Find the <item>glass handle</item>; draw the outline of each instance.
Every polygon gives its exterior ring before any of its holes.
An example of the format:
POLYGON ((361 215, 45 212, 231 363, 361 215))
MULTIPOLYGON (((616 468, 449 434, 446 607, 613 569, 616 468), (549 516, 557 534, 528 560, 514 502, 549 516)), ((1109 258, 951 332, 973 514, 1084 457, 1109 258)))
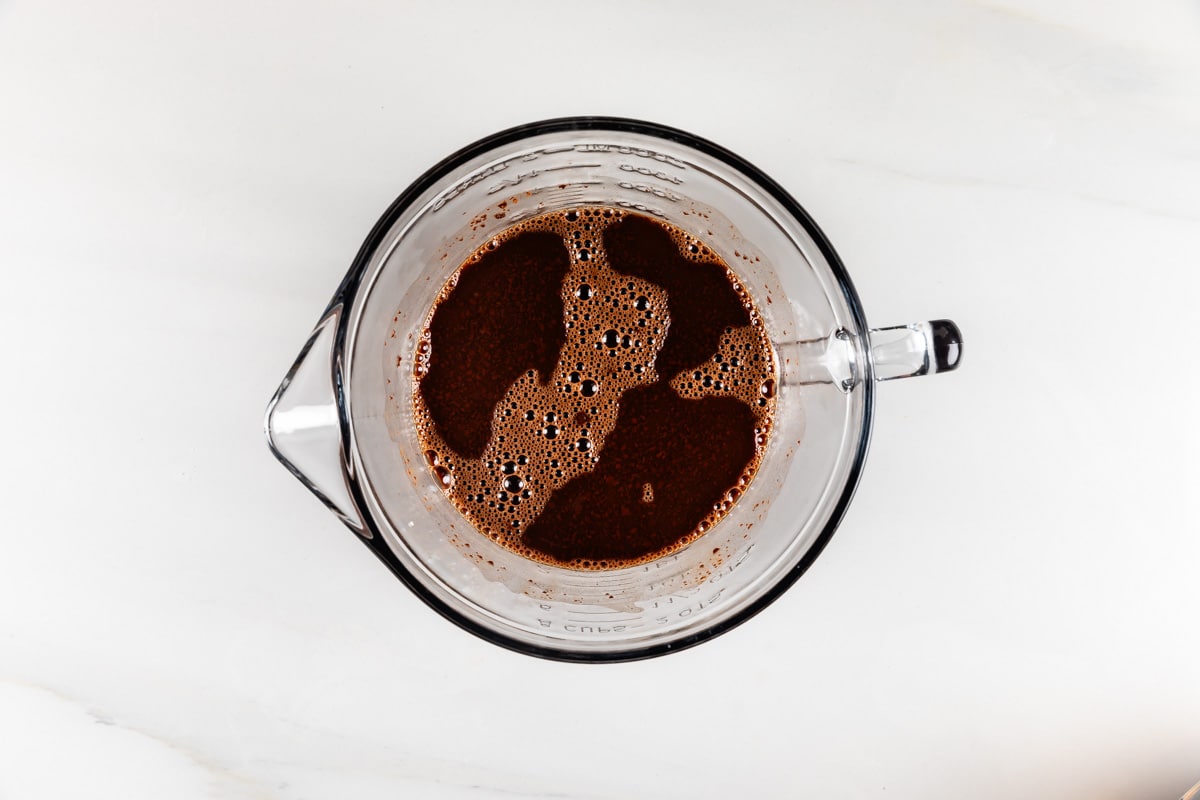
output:
MULTIPOLYGON (((895 327, 872 329, 867 340, 875 379, 880 381, 956 370, 961 359, 962 339, 958 326, 948 320, 936 320, 895 327)), ((866 355, 862 344, 848 329, 839 328, 826 337, 780 343, 775 343, 785 385, 833 384, 844 392, 852 392, 864 377, 863 366, 866 355)))
POLYGON ((279 461, 350 528, 366 538, 371 538, 349 489, 349 471, 339 417, 337 387, 338 366, 333 357, 337 324, 341 311, 340 306, 334 306, 321 320, 267 407, 265 425, 268 444, 279 461))
POLYGON ((852 391, 860 379, 859 365, 861 360, 852 334, 844 328, 838 328, 825 337, 779 343, 775 344, 785 385, 800 385, 833 384, 844 392, 852 391))
POLYGON ((962 335, 957 325, 949 320, 942 319, 892 327, 871 329, 869 340, 875 378, 881 381, 952 371, 958 367, 962 353, 962 335))

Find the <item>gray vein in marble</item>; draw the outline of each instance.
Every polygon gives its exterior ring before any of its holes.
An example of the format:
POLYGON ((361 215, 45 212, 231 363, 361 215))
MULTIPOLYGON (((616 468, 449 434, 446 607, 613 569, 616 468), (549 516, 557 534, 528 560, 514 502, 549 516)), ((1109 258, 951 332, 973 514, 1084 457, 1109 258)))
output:
MULTIPOLYGON (((270 764, 281 770, 307 770, 338 773, 343 771, 371 775, 404 783, 443 785, 502 796, 578 800, 600 800, 608 795, 585 794, 554 790, 542 791, 518 785, 529 780, 529 776, 510 775, 514 787, 478 780, 490 770, 467 762, 448 759, 413 758, 384 758, 367 759, 373 763, 352 765, 301 763, 280 759, 256 759, 257 763, 270 764), (464 780, 447 779, 465 772, 475 774, 464 780)), ((216 779, 235 783, 251 793, 252 797, 275 800, 285 796, 278 793, 293 788, 295 781, 280 783, 276 789, 269 788, 253 778, 234 772, 195 750, 114 718, 111 714, 90 706, 55 688, 20 679, 2 678, 0 683, 49 695, 78 709, 96 724, 116 728, 145 738, 181 756, 216 779)), ((362 756, 362 748, 345 736, 302 725, 294 726, 312 733, 347 740, 347 746, 362 756)))
POLYGON ((828 162, 890 175, 894 177, 933 185, 954 186, 969 188, 989 188, 1043 193, 1074 199, 1082 202, 1133 211, 1158 218, 1175 221, 1200 222, 1200 216, 1172 209, 1162 209, 1105 196, 1032 184, 1009 182, 977 176, 961 176, 922 174, 883 164, 847 157, 828 157, 828 162))
POLYGON ((509 778, 509 785, 480 780, 483 773, 495 771, 469 762, 442 758, 370 756, 360 747, 354 747, 360 759, 356 765, 302 763, 281 759, 259 760, 280 770, 303 770, 325 773, 354 773, 374 776, 381 779, 417 785, 433 785, 451 787, 510 797, 547 798, 551 800, 605 800, 613 795, 536 789, 516 784, 532 782, 531 776, 510 774, 506 776, 496 775, 497 779, 509 778), (455 779, 464 773, 474 773, 467 777, 455 779))
POLYGON ((1024 22, 1052 28, 1065 33, 1076 34, 1076 32, 1067 26, 1057 22, 1037 16, 1026 11, 975 0, 974 5, 981 10, 1011 18, 1024 22))
MULTIPOLYGON (((1126 78, 1147 78, 1162 54, 1155 51, 1150 42, 1135 43, 1121 40, 1110 31, 1099 33, 1095 30, 1083 30, 1070 25, 1026 10, 1001 5, 983 0, 973 0, 972 5, 981 12, 992 16, 993 20, 1003 20, 1027 33, 1039 32, 1045 37, 1056 37, 1046 41, 1045 54, 1054 54, 1086 52, 1101 52, 1108 58, 1115 58, 1123 67, 1131 69, 1126 78)), ((1144 85, 1141 81, 1128 81, 1120 81, 1128 88, 1139 88, 1144 85)))
POLYGON ((113 727, 145 738, 181 756, 216 779, 233 782, 253 791, 257 797, 268 798, 279 798, 278 794, 272 792, 251 778, 234 773, 191 749, 136 727, 116 721, 111 715, 97 710, 62 692, 51 687, 18 679, 7 678, 0 681, 11 686, 47 694, 61 701, 77 708, 97 724, 113 727))

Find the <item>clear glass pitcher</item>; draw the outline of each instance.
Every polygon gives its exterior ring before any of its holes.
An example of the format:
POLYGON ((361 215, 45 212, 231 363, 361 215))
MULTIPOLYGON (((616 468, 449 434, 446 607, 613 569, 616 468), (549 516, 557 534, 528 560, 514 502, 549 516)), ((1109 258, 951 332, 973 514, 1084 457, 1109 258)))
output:
POLYGON ((395 201, 373 228, 313 332, 267 408, 269 446, 282 463, 331 509, 421 599, 456 624, 494 643, 533 655, 569 661, 616 661, 650 657, 693 645, 740 624, 775 599, 810 566, 830 539, 853 494, 867 453, 877 381, 954 370, 961 356, 961 337, 954 323, 944 320, 871 330, 845 269, 814 221, 781 187, 753 166, 723 148, 679 130, 628 119, 581 117, 539 122, 500 132, 458 151, 424 174, 395 201), (412 357, 429 309, 446 279, 472 252, 506 226, 545 211, 590 204, 622 208, 657 217, 703 240, 733 267, 753 296, 776 349, 781 372, 774 432, 755 479, 730 514, 690 546, 651 563, 618 570, 577 571, 540 564, 515 554, 475 531, 446 498, 422 458, 412 420, 412 357))

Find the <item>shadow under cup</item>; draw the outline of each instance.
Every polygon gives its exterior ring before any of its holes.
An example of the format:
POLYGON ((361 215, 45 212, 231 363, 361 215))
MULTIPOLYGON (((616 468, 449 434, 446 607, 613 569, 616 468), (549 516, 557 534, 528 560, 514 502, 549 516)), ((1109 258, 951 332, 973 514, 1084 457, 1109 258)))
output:
POLYGON ((531 126, 486 140, 440 164, 393 206, 361 253, 357 286, 349 285, 338 313, 341 370, 344 451, 356 506, 345 514, 410 586, 442 613, 486 639, 534 654, 570 660, 621 660, 652 655, 696 643, 743 620, 788 586, 816 555, 834 528, 853 490, 867 443, 873 385, 863 335, 867 331, 852 287, 820 232, 792 200, 757 171, 717 147, 645 124, 575 120, 531 126), (686 548, 646 565, 607 571, 574 571, 525 560, 477 532, 446 498, 423 460, 412 416, 412 357, 428 312, 445 280, 472 252, 505 227, 542 212, 589 204, 617 207, 660 218, 706 242, 737 272, 755 301, 777 350, 781 374, 774 430, 756 477, 726 519, 686 548), (832 358, 829 342, 844 342, 842 355, 832 358))

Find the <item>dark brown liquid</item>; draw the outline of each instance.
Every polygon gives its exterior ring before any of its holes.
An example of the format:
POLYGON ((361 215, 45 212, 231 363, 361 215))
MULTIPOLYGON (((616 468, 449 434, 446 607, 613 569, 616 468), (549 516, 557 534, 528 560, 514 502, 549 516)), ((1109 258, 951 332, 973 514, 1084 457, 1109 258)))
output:
POLYGON ((548 377, 556 364, 566 334, 562 324, 562 305, 558 295, 570 262, 567 248, 561 238, 550 232, 528 232, 484 253, 478 263, 458 274, 456 287, 440 303, 429 324, 430 340, 437 348, 419 388, 444 440, 456 454, 469 457, 481 456, 492 434, 492 419, 497 405, 514 380, 531 368, 548 377))
POLYGON ((727 513, 753 477, 766 444, 775 404, 776 363, 763 324, 738 278, 704 243, 667 224, 616 209, 588 207, 544 214, 506 229, 459 267, 434 303, 417 353, 413 397, 417 430, 431 468, 455 506, 484 534, 524 556, 573 568, 604 569, 636 564, 675 551, 701 535, 727 513))

